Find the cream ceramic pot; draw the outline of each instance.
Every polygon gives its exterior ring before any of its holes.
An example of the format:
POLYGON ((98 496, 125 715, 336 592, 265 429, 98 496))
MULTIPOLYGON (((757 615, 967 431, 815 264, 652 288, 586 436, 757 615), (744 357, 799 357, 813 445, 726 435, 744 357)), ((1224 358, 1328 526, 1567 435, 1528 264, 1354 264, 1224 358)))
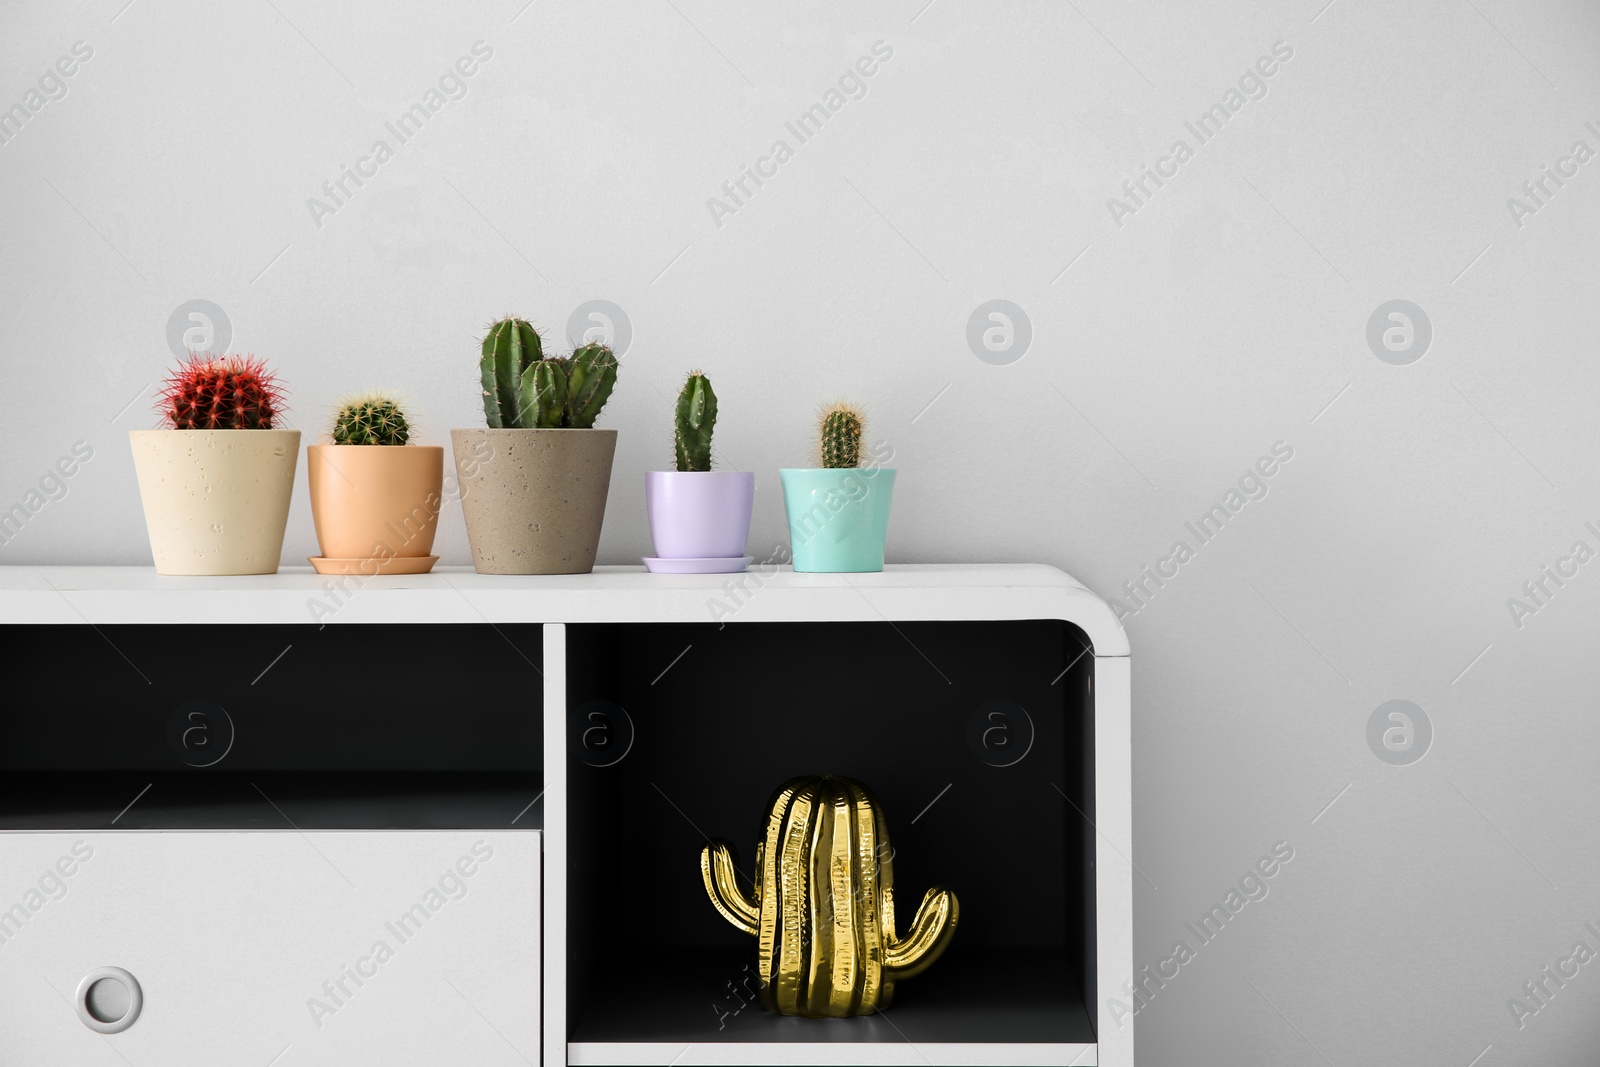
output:
POLYGON ((165 430, 130 431, 131 445, 156 571, 169 575, 234 575, 275 573, 279 565, 301 435, 298 430, 165 430))

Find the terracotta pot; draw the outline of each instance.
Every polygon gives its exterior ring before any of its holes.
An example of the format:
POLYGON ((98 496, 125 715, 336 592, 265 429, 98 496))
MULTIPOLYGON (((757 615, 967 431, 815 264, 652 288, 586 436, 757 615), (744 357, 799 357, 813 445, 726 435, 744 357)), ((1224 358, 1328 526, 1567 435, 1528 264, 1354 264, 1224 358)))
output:
POLYGON ((169 575, 234 575, 275 573, 278 569, 299 448, 299 430, 164 430, 130 431, 130 440, 156 571, 169 575))
POLYGON ((454 429, 451 434, 464 514, 475 567, 481 573, 514 574, 553 574, 590 573, 594 564, 606 506, 617 431, 597 429, 454 429))
POLYGON ((312 561, 322 571, 321 562, 334 561, 370 562, 374 573, 395 569, 392 561, 431 556, 442 499, 443 453, 442 446, 318 444, 307 448, 307 468, 313 518, 323 561, 312 561))

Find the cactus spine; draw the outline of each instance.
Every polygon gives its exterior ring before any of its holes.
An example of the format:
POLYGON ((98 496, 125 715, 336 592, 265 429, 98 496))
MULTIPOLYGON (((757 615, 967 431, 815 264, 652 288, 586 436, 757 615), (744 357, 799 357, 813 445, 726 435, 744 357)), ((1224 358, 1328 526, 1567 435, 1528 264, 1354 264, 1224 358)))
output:
POLYGON ((712 462, 711 445, 713 431, 717 415, 717 398, 707 377, 697 370, 690 373, 678 397, 675 418, 675 451, 677 470, 681 472, 710 471, 712 462))
POLYGON ((410 428, 404 412, 395 400, 386 396, 375 394, 346 401, 336 413, 330 435, 335 445, 348 445, 403 446, 409 442, 410 428))
POLYGON ((613 390, 619 365, 608 346, 596 344, 584 345, 567 358, 545 358, 539 332, 525 320, 508 317, 493 324, 483 341, 480 368, 484 411, 489 428, 591 428, 613 390))
POLYGON ((819 447, 821 466, 825 468, 859 468, 861 464, 861 449, 865 418, 859 409, 849 404, 838 403, 824 410, 821 420, 819 447))
POLYGON ((158 401, 158 408, 167 424, 174 429, 271 429, 275 418, 282 410, 283 391, 263 361, 254 356, 215 356, 209 353, 192 353, 166 381, 158 401))
POLYGON ((701 853, 702 880, 714 906, 736 928, 757 937, 762 1004, 774 1012, 817 1018, 870 1014, 892 1002, 894 982, 921 973, 939 957, 952 938, 960 914, 955 894, 937 887, 927 891, 905 938, 896 932, 892 860, 885 814, 865 786, 850 779, 822 776, 790 780, 772 796, 763 840, 757 847, 754 889, 748 897, 738 884, 738 872, 730 846, 720 841, 706 846, 701 853))

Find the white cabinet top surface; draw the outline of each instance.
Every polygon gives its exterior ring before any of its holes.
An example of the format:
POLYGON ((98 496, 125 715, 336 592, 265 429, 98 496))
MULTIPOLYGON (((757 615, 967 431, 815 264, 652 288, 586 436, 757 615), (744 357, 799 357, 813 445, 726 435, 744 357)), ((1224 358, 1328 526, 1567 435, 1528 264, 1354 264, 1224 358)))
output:
POLYGON ((1086 631, 1098 656, 1126 656, 1129 650, 1125 632, 1107 603, 1061 570, 1040 564, 888 565, 882 573, 807 574, 756 565, 747 573, 731 575, 654 575, 639 567, 597 567, 593 574, 542 576, 483 575, 466 568, 439 568, 424 576, 339 577, 314 574, 309 568, 285 568, 273 575, 226 577, 162 577, 148 567, 0 567, 0 624, 245 623, 503 623, 877 621, 1064 619, 1086 631))

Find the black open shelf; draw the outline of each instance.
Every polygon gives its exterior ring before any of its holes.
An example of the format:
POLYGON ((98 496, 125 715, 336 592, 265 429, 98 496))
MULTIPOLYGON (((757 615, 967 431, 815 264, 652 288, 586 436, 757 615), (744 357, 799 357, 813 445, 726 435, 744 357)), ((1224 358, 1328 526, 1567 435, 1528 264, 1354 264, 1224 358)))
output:
POLYGON ((523 811, 543 790, 541 625, 435 624, 355 625, 268 624, 170 625, 11 625, 0 627, 14 670, 10 696, 0 713, 6 742, 0 746, 0 829, 432 829, 542 825, 542 804, 523 811))
POLYGON ((568 1040, 578 1042, 768 1041, 1092 1042, 1095 950, 1092 656, 1082 631, 1062 621, 978 622, 569 625, 568 1040), (729 986, 755 970, 756 941, 729 926, 706 899, 697 862, 707 837, 730 839, 746 875, 770 793, 788 778, 815 772, 850 776, 868 784, 888 812, 902 933, 925 890, 938 883, 958 893, 962 916, 952 947, 928 972, 896 985, 895 1003, 880 1016, 822 1022, 769 1016, 756 1003, 723 1019, 740 1001, 729 986), (1010 767, 973 748, 972 717, 992 700, 1023 708, 1032 724, 1031 749, 1010 767), (627 725, 628 752, 586 750, 582 739, 596 709, 627 725))

